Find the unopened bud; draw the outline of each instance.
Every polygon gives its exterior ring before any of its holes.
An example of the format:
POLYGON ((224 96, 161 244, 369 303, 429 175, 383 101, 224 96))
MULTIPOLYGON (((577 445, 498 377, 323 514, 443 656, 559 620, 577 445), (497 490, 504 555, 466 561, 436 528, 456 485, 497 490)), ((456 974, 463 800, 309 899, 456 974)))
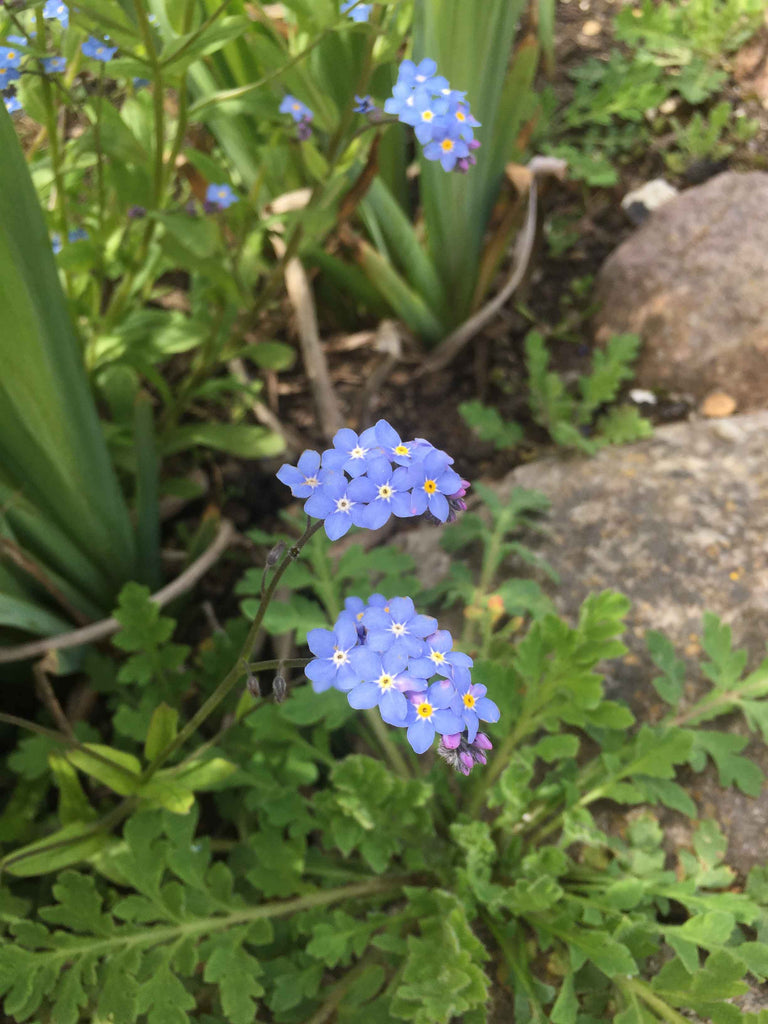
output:
POLYGON ((259 682, 257 677, 249 674, 246 685, 248 691, 252 697, 257 698, 261 696, 261 692, 259 682))
POLYGON ((286 549, 286 541, 279 541, 274 546, 266 557, 266 567, 270 568, 275 565, 280 561, 280 557, 286 549))
POLYGON ((287 698, 287 683, 285 678, 280 673, 273 679, 272 688, 273 696, 276 703, 281 703, 287 698))

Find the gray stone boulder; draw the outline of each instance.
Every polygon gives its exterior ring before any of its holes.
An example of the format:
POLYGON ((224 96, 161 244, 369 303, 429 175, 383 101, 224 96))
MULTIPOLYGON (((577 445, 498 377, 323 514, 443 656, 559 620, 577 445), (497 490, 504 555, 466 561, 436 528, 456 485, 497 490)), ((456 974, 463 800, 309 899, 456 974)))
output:
POLYGON ((607 259, 597 278, 596 300, 600 307, 594 321, 596 341, 603 343, 614 333, 632 332, 641 335, 643 345, 636 372, 639 387, 689 393, 701 401, 710 391, 725 391, 736 399, 740 411, 768 407, 768 172, 726 172, 686 191, 662 206, 607 259))
MULTIPOLYGON (((554 587, 543 574, 539 579, 562 615, 574 623, 581 603, 590 593, 608 588, 624 592, 632 602, 624 640, 630 650, 624 658, 606 665, 609 696, 627 700, 641 720, 655 722, 667 710, 649 682, 658 672, 647 651, 645 636, 649 629, 665 631, 688 667, 685 703, 704 692, 705 682, 698 665, 703 658, 699 640, 704 611, 714 612, 732 628, 735 643, 749 651, 749 667, 756 667, 765 655, 768 625, 768 411, 717 421, 699 421, 660 428, 652 439, 629 446, 605 448, 594 458, 549 458, 517 468, 494 487, 501 496, 520 486, 541 491, 552 501, 545 532, 526 538, 530 547, 544 557, 560 575, 560 584, 554 587)), ((702 815, 717 817, 729 839, 729 863, 742 872, 768 858, 768 788, 757 799, 718 786, 715 771, 708 770, 685 779, 702 815)), ((429 584, 445 572, 448 556, 439 550, 439 532, 428 526, 408 534, 407 546, 429 570, 429 584)), ((756 737, 745 751, 768 772, 768 748, 756 737)), ((672 812, 663 815, 671 837, 681 834, 682 820, 672 812)), ((747 734, 742 718, 735 716, 723 727, 747 734)), ((510 567, 510 575, 531 576, 530 567, 510 567)))

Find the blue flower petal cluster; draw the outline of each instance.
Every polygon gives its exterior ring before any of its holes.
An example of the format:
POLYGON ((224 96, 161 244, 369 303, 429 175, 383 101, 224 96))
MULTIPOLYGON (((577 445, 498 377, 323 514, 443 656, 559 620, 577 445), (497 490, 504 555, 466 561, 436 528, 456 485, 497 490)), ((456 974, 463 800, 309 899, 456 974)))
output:
MULTIPOLYGON (((88 239, 88 232, 81 228, 70 229, 68 233, 67 239, 70 244, 78 241, 88 239)), ((55 231, 51 236, 51 246, 54 254, 60 253, 62 249, 62 242, 60 234, 55 231)))
POLYGON ((474 763, 486 763, 483 751, 491 748, 490 740, 478 731, 480 721, 495 722, 501 717, 497 705, 486 697, 486 688, 471 683, 472 660, 465 653, 454 651, 450 632, 438 629, 436 619, 417 612, 410 597, 387 598, 375 593, 365 603, 360 597, 349 597, 332 630, 310 629, 307 640, 314 657, 305 669, 316 693, 333 687, 346 693, 350 706, 356 709, 379 709, 382 719, 390 725, 406 729, 408 742, 417 754, 425 753, 438 734, 441 738, 440 755, 466 775, 474 763))
POLYGON ((109 62, 114 56, 117 51, 117 47, 110 47, 108 39, 100 40, 93 36, 90 36, 87 41, 82 44, 81 49, 84 55, 104 63, 109 62))
POLYGON ((67 28, 69 23, 69 9, 67 5, 57 0, 46 0, 43 10, 43 17, 46 19, 59 21, 63 28, 67 28))
POLYGON ((312 132, 311 125, 314 115, 313 111, 307 106, 291 94, 287 94, 283 99, 279 107, 279 112, 289 114, 297 125, 297 135, 300 141, 304 141, 309 138, 312 132))
POLYGON ((400 121, 413 127, 417 138, 424 148, 424 155, 427 160, 439 161, 445 171, 465 171, 476 162, 473 152, 481 145, 474 137, 474 128, 481 125, 472 115, 464 92, 453 90, 445 77, 437 75, 437 66, 434 60, 426 58, 418 64, 408 59, 403 61, 398 70, 398 77, 391 96, 385 101, 384 112, 396 115, 400 121))
MULTIPOLYGON (((20 79, 21 75, 20 67, 23 53, 18 50, 11 39, 7 39, 11 46, 0 45, 0 91, 5 92, 12 84, 20 79)), ((3 101, 8 113, 14 113, 21 110, 21 104, 16 94, 8 94, 3 96, 3 101)), ((21 37, 13 37, 18 40, 21 37)), ((22 44, 27 41, 22 40, 22 44)))
POLYGON ((345 427, 334 436, 333 447, 321 453, 305 450, 296 467, 284 464, 277 473, 278 479, 291 488, 293 496, 306 499, 303 509, 310 517, 323 520, 326 533, 332 541, 346 534, 352 525, 368 529, 379 529, 393 515, 404 519, 428 514, 431 521, 450 522, 466 507, 464 497, 469 486, 452 468, 453 458, 421 438, 404 442, 389 423, 383 419, 359 434, 345 427))
POLYGON ((238 198, 228 184, 210 184, 207 189, 206 196, 206 205, 213 210, 224 210, 229 208, 233 204, 238 202, 238 198))
POLYGON ((62 73, 66 71, 66 58, 60 56, 43 58, 42 62, 44 74, 49 74, 62 73))
POLYGON ((373 3, 357 3, 357 0, 343 0, 340 6, 340 12, 345 13, 349 12, 349 18, 355 22, 368 22, 373 7, 373 3))

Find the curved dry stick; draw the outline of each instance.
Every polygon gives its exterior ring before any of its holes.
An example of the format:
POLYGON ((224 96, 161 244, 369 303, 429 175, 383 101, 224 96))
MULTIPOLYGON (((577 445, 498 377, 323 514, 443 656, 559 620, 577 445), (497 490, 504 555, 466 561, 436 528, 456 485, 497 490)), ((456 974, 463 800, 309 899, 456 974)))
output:
POLYGON ((529 263, 535 237, 537 202, 537 176, 549 173, 559 177, 565 172, 565 162, 556 158, 534 157, 527 166, 531 174, 530 179, 526 220, 515 246, 515 251, 511 275, 501 291, 482 308, 442 341, 416 372, 417 377, 442 369, 451 362, 466 344, 495 317, 520 284, 529 263))
MULTIPOLYGON (((105 639, 117 631, 122 625, 116 618, 108 618, 73 631, 10 647, 0 650, 0 664, 13 662, 44 655, 48 652, 76 647, 105 639)), ((216 537, 208 549, 182 573, 162 589, 151 595, 150 599, 161 607, 192 588, 217 560, 232 541, 236 532, 232 522, 223 519, 216 537)))

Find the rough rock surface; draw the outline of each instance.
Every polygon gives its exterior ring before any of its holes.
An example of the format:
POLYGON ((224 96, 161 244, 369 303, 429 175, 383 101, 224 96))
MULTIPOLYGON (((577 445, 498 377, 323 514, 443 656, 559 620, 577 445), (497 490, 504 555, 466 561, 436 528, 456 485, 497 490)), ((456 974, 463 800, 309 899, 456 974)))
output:
POLYGON ((725 391, 736 399, 740 411, 766 407, 768 394, 768 172, 724 173, 688 190, 659 209, 608 258, 597 277, 596 299, 601 307, 595 318, 596 339, 603 342, 614 333, 633 332, 641 335, 643 345, 637 369, 637 386, 689 393, 699 400, 712 390, 725 391))
MULTIPOLYGON (((714 612, 732 627, 735 643, 749 650, 749 668, 763 660, 768 631, 768 411, 724 420, 680 424, 659 429, 651 440, 630 446, 603 449, 594 459, 546 459, 516 469, 495 488, 503 495, 516 486, 540 490, 552 500, 547 535, 530 537, 528 543, 549 561, 562 578, 558 587, 552 587, 544 576, 539 579, 565 617, 574 622, 581 602, 592 592, 609 588, 623 591, 633 602, 624 639, 630 653, 608 666, 609 695, 626 699, 642 719, 655 722, 664 708, 649 681, 658 673, 648 656, 644 638, 648 629, 664 630, 689 666, 687 700, 702 692, 704 681, 699 669, 701 620, 705 609, 714 612)), ((742 872, 768 858, 768 787, 757 800, 718 786, 714 771, 689 776, 690 790, 703 815, 717 817, 729 837, 729 863, 742 872)), ((431 583, 445 571, 436 530, 426 527, 409 534, 408 547, 429 571, 431 583)), ((768 748, 756 739, 746 750, 768 771, 768 748)), ((727 727, 745 732, 740 716, 727 727)), ((521 575, 531 571, 517 566, 521 575)))

